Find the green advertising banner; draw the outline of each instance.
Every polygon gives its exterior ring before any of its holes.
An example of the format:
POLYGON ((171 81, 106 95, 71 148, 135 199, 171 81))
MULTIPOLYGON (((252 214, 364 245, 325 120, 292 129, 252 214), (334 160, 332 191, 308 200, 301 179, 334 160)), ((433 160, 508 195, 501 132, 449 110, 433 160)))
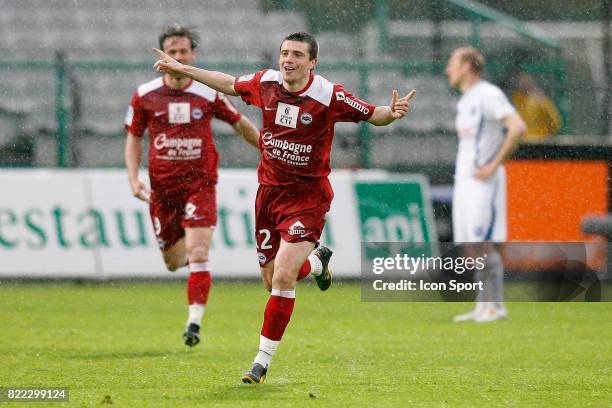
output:
MULTIPOLYGON (((430 244, 438 241, 435 227, 428 180, 419 176, 406 177, 372 181, 356 181, 354 185, 358 208, 361 230, 361 240, 365 242, 386 243, 402 243, 401 250, 410 253, 431 255, 435 247, 430 244)), ((366 246, 368 258, 383 256, 388 250, 387 245, 366 246)), ((396 244, 394 250, 398 249, 396 244)))

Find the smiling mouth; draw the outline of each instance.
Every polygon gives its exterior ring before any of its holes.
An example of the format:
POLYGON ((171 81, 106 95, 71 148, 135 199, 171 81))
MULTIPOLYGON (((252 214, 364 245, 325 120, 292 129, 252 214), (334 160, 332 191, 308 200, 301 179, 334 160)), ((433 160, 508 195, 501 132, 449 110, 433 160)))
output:
POLYGON ((289 73, 295 71, 295 68, 286 66, 282 68, 284 69, 283 70, 287 73, 289 73))

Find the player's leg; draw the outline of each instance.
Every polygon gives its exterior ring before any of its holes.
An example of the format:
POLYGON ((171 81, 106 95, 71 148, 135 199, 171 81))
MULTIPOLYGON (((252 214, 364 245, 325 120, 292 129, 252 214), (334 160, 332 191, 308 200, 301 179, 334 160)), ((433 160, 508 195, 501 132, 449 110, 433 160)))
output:
POLYGON ((187 264, 187 257, 184 238, 184 231, 181 225, 181 211, 177 212, 175 200, 169 199, 158 199, 153 193, 149 207, 151 219, 155 235, 166 267, 168 271, 173 272, 187 264))
POLYGON ((189 277, 187 283, 188 315, 184 337, 185 344, 189 346, 194 346, 198 344, 200 340, 200 329, 201 323, 206 307, 211 284, 211 268, 208 253, 213 234, 213 229, 208 227, 185 228, 186 235, 185 239, 187 255, 189 260, 189 277))
MULTIPOLYGON (((298 231, 306 225, 311 229, 310 233, 314 233, 319 238, 325 225, 325 216, 330 207, 333 196, 333 191, 331 185, 328 180, 322 180, 320 183, 316 184, 302 192, 297 193, 298 196, 307 198, 304 202, 300 201, 301 210, 308 213, 298 219, 292 219, 284 226, 290 233, 298 231), (297 226, 297 231, 293 228, 297 226)), ((321 291, 327 290, 332 284, 333 276, 328 264, 333 253, 328 247, 318 245, 318 241, 316 247, 301 267, 298 274, 298 280, 304 279, 307 275, 313 275, 318 286, 321 291)))
MULTIPOLYGON (((482 251, 482 244, 470 245, 468 243, 479 243, 483 241, 489 224, 491 212, 491 200, 488 196, 490 190, 485 183, 472 179, 461 179, 456 182, 453 197, 453 226, 454 242, 463 244, 464 250, 463 256, 470 257, 480 256, 482 251)), ((491 288, 488 283, 488 270, 475 270, 474 281, 484 283, 484 290, 478 291, 475 305, 473 309, 466 313, 455 316, 453 320, 457 322, 474 321, 483 311, 486 307, 491 288)))
MULTIPOLYGON (((333 251, 327 247, 320 245, 313 250, 298 271, 297 281, 302 280, 310 275, 314 276, 318 287, 323 291, 327 290, 332 285, 333 275, 329 264, 333 251)), ((270 262, 260 268, 264 288, 270 293, 272 286, 272 278, 274 271, 274 262, 270 262)))
POLYGON ((206 307, 211 284, 211 267, 209 259, 209 250, 213 235, 213 231, 217 221, 216 198, 215 186, 206 186, 188 197, 184 205, 184 214, 181 224, 185 231, 185 247, 188 260, 189 276, 187 283, 188 316, 185 332, 183 336, 185 344, 189 346, 194 346, 199 343, 201 323, 206 307))
MULTIPOLYGON (((263 268, 262 277, 272 273, 271 295, 266 306, 260 338, 260 346, 252 367, 241 379, 246 383, 262 383, 264 379, 273 354, 276 350, 291 316, 295 299, 295 286, 301 271, 304 276, 304 265, 320 237, 325 223, 325 214, 329 210, 333 193, 326 179, 323 183, 309 185, 305 188, 279 189, 260 186, 255 204, 258 255, 260 266, 264 266, 273 259, 273 268, 263 268)), ((311 271, 316 260, 310 264, 311 271)))
POLYGON ((186 249, 185 246, 185 239, 181 237, 175 244, 168 248, 162 250, 162 256, 165 264, 168 271, 174 272, 180 268, 186 266, 188 262, 186 249))
MULTIPOLYGON (((489 279, 491 292, 490 297, 491 302, 486 312, 481 315, 477 321, 482 322, 488 322, 507 318, 507 311, 504 304, 504 270, 503 261, 498 246, 491 243, 487 248, 487 269, 489 273, 489 279)), ((505 242, 507 237, 506 196, 506 181, 504 168, 501 166, 495 176, 495 186, 492 199, 493 205, 493 216, 491 232, 487 239, 496 242, 505 242)))
MULTIPOLYGON (((456 180, 453 190, 452 213, 453 237, 454 244, 464 244, 470 240, 467 233, 468 225, 466 214, 468 202, 471 198, 468 190, 466 181, 462 180, 456 180)), ((474 308, 468 312, 456 316, 452 319, 457 322, 473 321, 476 316, 480 313, 480 309, 479 302, 477 302, 474 308)))
POLYGON ((249 371, 243 375, 242 380, 246 383, 262 383, 265 377, 273 355, 276 351, 291 317, 295 301, 295 288, 299 271, 314 247, 314 242, 308 241, 303 241, 292 243, 282 240, 274 261, 274 270, 272 280, 271 294, 266 306, 264 314, 264 320, 260 336, 259 350, 249 371))

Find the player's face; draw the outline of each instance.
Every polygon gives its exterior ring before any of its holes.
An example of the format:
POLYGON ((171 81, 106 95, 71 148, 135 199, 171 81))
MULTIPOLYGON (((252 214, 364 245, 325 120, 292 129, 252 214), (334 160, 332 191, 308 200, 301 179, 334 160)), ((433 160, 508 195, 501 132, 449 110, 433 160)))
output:
POLYGON ((189 38, 185 37, 173 36, 166 39, 163 44, 163 51, 178 61, 183 64, 191 65, 195 59, 195 53, 191 46, 189 38))
POLYGON ((310 75, 311 70, 313 70, 316 63, 315 59, 310 60, 309 48, 309 44, 305 42, 293 41, 287 40, 282 43, 280 52, 279 63, 279 67, 285 81, 289 84, 302 81, 310 75))
POLYGON ((449 85, 452 87, 457 87, 460 83, 465 74, 468 64, 461 60, 461 55, 456 52, 451 55, 446 68, 445 71, 449 85))

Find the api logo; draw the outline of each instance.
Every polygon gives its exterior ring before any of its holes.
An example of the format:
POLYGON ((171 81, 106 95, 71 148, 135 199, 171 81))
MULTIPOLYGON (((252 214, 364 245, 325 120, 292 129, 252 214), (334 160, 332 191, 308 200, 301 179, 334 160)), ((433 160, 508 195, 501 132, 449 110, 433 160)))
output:
POLYGON ((305 112, 300 116, 300 120, 302 124, 307 125, 311 124, 313 120, 313 118, 311 114, 307 112, 305 112))

